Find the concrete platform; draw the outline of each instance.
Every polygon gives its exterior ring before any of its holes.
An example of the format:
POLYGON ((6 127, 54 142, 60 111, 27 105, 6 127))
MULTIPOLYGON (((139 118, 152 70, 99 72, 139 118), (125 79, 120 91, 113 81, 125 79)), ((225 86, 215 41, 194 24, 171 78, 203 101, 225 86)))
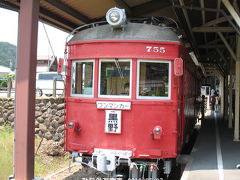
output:
POLYGON ((227 129, 227 123, 222 120, 219 113, 211 113, 211 115, 201 122, 201 128, 198 137, 191 154, 188 162, 184 170, 181 180, 240 180, 240 169, 236 169, 236 165, 240 163, 240 142, 233 142, 233 129, 227 129))

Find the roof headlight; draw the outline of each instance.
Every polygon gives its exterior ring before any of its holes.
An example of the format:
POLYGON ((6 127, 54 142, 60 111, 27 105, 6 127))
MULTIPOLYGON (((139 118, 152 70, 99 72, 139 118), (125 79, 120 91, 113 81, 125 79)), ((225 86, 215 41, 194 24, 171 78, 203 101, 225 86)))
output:
POLYGON ((115 8, 111 8, 111 10, 110 8, 106 14, 106 19, 109 24, 114 27, 121 27, 121 25, 123 25, 126 21, 126 17, 125 10, 123 9, 115 8))
POLYGON ((112 11, 109 15, 109 17, 110 21, 115 23, 116 22, 120 19, 120 15, 118 11, 112 11))

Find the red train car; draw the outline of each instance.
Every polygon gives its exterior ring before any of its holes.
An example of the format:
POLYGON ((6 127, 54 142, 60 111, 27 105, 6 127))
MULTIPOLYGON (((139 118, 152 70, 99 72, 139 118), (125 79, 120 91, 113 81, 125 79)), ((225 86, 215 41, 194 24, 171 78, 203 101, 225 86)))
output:
POLYGON ((90 160, 89 165, 95 167, 101 172, 123 173, 123 169, 130 169, 128 177, 133 178, 147 177, 152 178, 158 178, 162 169, 164 174, 169 174, 171 170, 171 163, 180 153, 187 136, 193 128, 198 113, 195 105, 199 88, 196 73, 196 67, 175 32, 170 28, 158 25, 154 25, 155 21, 144 19, 145 23, 120 22, 116 25, 117 20, 125 18, 121 10, 114 8, 108 13, 110 20, 110 24, 94 26, 82 30, 75 34, 67 44, 68 48, 68 61, 66 91, 65 150, 72 152, 74 156, 83 156, 83 163, 90 160), (142 166, 145 170, 149 173, 144 172, 142 166))

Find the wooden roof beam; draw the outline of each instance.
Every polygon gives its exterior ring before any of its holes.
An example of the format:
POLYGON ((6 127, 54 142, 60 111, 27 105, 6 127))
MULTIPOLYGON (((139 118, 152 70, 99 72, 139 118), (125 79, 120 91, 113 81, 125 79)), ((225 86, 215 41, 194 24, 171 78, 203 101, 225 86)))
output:
MULTIPOLYGON (((202 10, 201 12, 202 14, 202 24, 205 24, 206 19, 205 15, 205 11, 202 10)), ((200 0, 200 4, 201 8, 204 8, 205 4, 204 6, 204 0, 200 0)), ((204 32, 204 38, 205 44, 207 41, 206 32, 205 34, 204 32)))
POLYGON ((222 0, 223 3, 228 10, 232 16, 233 18, 236 22, 239 28, 240 28, 240 18, 235 10, 231 4, 228 0, 222 0))
MULTIPOLYGON (((196 44, 197 44, 196 41, 195 37, 193 33, 192 28, 188 14, 187 10, 184 8, 182 8, 183 14, 185 18, 187 25, 188 28, 191 36, 194 49, 194 50, 198 52, 196 44)), ((184 0, 179 0, 179 2, 181 6, 185 6, 184 0)))
MULTIPOLYGON (((38 14, 40 15, 39 19, 43 20, 43 21, 48 23, 49 24, 54 25, 54 26, 64 30, 65 31, 69 32, 70 31, 73 29, 75 29, 78 25, 75 24, 70 22, 67 20, 59 16, 44 8, 40 7, 39 10, 40 13, 38 14), (56 23, 51 20, 51 18, 46 19, 48 18, 41 16, 43 15, 49 17, 53 17, 52 19, 53 19, 58 22, 61 23, 60 24, 56 23), (67 29, 61 25, 62 23, 63 24, 68 27, 67 29)), ((5 2, 3 3, 0 2, 0 8, 3 4, 5 8, 5 6, 8 6, 10 8, 11 8, 16 11, 19 11, 19 6, 10 2, 3 1, 5 2)))
POLYGON ((221 52, 217 46, 215 49, 216 51, 223 60, 227 63, 228 62, 224 56, 222 52, 222 50, 221 52))
POLYGON ((124 0, 114 0, 119 6, 121 8, 125 9, 127 13, 127 14, 131 15, 132 11, 130 7, 128 5, 124 0))
MULTIPOLYGON (((210 45, 215 44, 216 44, 220 42, 222 42, 222 40, 218 38, 218 39, 213 40, 208 42, 207 45, 210 44, 208 45, 212 44, 210 45)), ((227 40, 235 38, 235 35, 230 35, 226 37, 227 40)))
POLYGON ((192 31, 195 32, 235 32, 235 30, 231 27, 204 27, 200 26, 202 27, 196 27, 192 28, 192 31))
POLYGON ((232 57, 235 61, 237 60, 236 55, 231 47, 221 32, 218 32, 218 34, 221 39, 228 50, 232 57))
MULTIPOLYGON (((200 11, 205 10, 203 11, 212 12, 221 13, 225 18, 226 16, 226 18, 229 23, 234 28, 238 35, 240 35, 240 32, 239 27, 236 26, 235 23, 234 23, 229 19, 228 18, 228 17, 224 10, 221 9, 217 10, 219 9, 207 8, 194 7, 190 6, 192 7, 181 5, 172 5, 173 7, 178 8, 189 10, 193 10, 200 11)), ((178 0, 181 1, 183 0, 178 0)))
POLYGON ((0 1, 0 7, 6 9, 18 12, 19 11, 19 7, 15 5, 8 2, 3 1, 5 2, 0 1))
MULTIPOLYGON (((186 9, 182 8, 182 9, 185 19, 187 23, 187 25, 189 29, 191 35, 194 40, 195 38, 192 31, 191 32, 192 28, 188 14, 186 9)), ((179 2, 181 6, 185 6, 184 1, 183 0, 179 0, 179 2)))
POLYGON ((91 20, 86 16, 82 14, 76 10, 72 8, 69 6, 68 6, 60 1, 52 0, 44 0, 48 3, 64 12, 68 14, 77 19, 78 19, 84 23, 91 23, 91 20))
POLYGON ((221 44, 214 44, 216 45, 212 44, 214 45, 199 45, 198 48, 201 49, 210 49, 221 48, 225 48, 225 46, 221 44))
POLYGON ((39 19, 40 21, 51 26, 55 27, 55 28, 63 30, 63 31, 68 33, 72 31, 72 28, 67 26, 68 25, 59 24, 42 16, 40 16, 39 19))
POLYGON ((156 11, 164 8, 171 7, 171 4, 169 2, 161 1, 152 1, 145 3, 131 8, 132 10, 132 16, 135 17, 143 15, 151 12, 155 12, 156 11))
POLYGON ((19 12, 20 7, 19 6, 21 5, 17 5, 11 2, 5 1, 0 1, 0 7, 15 11, 19 12))
MULTIPOLYGON (((40 7, 40 11, 39 9, 40 14, 42 14, 48 17, 54 17, 51 19, 53 19, 58 22, 64 24, 72 29, 76 29, 74 28, 78 27, 78 25, 69 21, 68 20, 63 18, 63 17, 57 15, 48 10, 47 10, 44 8, 40 7)), ((51 22, 50 19, 49 21, 51 22)))
POLYGON ((203 27, 207 27, 216 25, 227 21, 227 18, 231 19, 232 19, 232 16, 228 16, 226 19, 226 17, 223 17, 215 19, 206 23, 201 26, 203 27))
POLYGON ((240 16, 240 10, 239 6, 237 2, 237 0, 234 0, 233 3, 233 5, 235 9, 239 16, 240 16))

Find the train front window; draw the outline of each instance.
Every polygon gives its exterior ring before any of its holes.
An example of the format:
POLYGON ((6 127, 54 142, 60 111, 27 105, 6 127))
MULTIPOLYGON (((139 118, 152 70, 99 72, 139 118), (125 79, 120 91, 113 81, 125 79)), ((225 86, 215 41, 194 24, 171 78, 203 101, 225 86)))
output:
POLYGON ((156 60, 155 61, 151 60, 139 60, 138 65, 138 81, 137 98, 140 99, 169 99, 170 97, 170 62, 166 61, 162 61, 156 60))
POLYGON ((92 97, 93 95, 93 60, 83 60, 79 61, 73 61, 72 66, 72 73, 71 90, 71 95, 74 96, 92 97))
POLYGON ((131 85, 130 81, 131 77, 131 62, 130 60, 122 59, 110 59, 106 60, 102 59, 101 61, 100 59, 100 70, 99 81, 100 79, 99 96, 101 97, 105 97, 110 96, 108 97, 125 98, 129 98, 130 96, 131 85))

